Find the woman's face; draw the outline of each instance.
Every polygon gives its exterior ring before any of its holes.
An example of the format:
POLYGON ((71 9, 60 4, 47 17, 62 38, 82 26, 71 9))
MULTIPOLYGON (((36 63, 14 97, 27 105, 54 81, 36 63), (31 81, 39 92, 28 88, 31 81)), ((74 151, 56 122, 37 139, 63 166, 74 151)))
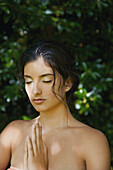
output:
POLYGON ((62 104, 60 101, 66 102, 65 95, 65 86, 63 85, 63 81, 61 77, 57 72, 55 81, 54 92, 59 95, 57 95, 57 99, 56 97, 52 91, 52 86, 54 81, 54 77, 52 68, 46 63, 44 62, 43 57, 39 57, 37 60, 27 63, 24 68, 25 90, 26 89, 27 94, 31 103, 37 111, 41 112, 50 110, 55 108, 62 104), (60 90, 59 88, 60 82, 61 83, 60 90), (60 95, 61 97, 58 96, 60 95))

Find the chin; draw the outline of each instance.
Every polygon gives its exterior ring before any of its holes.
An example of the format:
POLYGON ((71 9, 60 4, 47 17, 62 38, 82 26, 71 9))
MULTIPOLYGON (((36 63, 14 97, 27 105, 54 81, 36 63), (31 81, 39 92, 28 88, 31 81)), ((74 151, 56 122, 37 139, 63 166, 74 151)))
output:
POLYGON ((45 107, 40 105, 41 106, 33 106, 37 112, 46 112, 48 109, 49 111, 49 109, 45 107))
POLYGON ((37 112, 46 112, 51 111, 62 105, 63 104, 59 101, 57 101, 55 102, 51 101, 47 103, 35 104, 31 102, 32 106, 34 107, 37 112))
POLYGON ((51 107, 47 106, 49 107, 43 106, 39 105, 41 106, 34 106, 36 107, 33 106, 37 112, 48 112, 53 110, 57 108, 55 107, 58 107, 58 105, 50 106, 51 107))

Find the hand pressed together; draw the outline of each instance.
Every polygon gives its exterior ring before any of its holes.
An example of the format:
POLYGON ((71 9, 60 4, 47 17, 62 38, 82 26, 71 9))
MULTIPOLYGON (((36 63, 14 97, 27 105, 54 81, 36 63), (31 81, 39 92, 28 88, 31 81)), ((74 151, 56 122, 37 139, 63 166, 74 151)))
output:
POLYGON ((25 143, 24 160, 24 170, 47 170, 47 149, 42 139, 42 128, 41 124, 37 122, 38 123, 35 123, 32 127, 32 132, 31 139, 28 135, 25 143))

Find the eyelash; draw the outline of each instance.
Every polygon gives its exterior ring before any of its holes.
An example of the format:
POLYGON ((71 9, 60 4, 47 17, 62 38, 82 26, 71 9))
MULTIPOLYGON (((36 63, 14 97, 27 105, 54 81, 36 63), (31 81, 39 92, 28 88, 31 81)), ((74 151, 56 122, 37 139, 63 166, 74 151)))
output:
POLYGON ((42 81, 45 83, 49 83, 53 81, 51 80, 47 81, 42 81))
MULTIPOLYGON (((45 83, 49 83, 53 81, 51 80, 47 81, 42 81, 45 83)), ((33 82, 31 81, 29 82, 25 82, 25 84, 29 84, 33 82)))
POLYGON ((32 81, 28 82, 25 82, 25 84, 30 84, 32 81))

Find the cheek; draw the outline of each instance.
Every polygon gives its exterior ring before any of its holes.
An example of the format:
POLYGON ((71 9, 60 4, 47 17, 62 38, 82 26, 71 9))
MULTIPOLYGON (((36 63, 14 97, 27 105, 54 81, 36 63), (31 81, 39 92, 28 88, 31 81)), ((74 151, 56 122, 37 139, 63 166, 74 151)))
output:
POLYGON ((31 94, 31 88, 29 88, 29 87, 25 85, 25 90, 29 98, 30 98, 31 94))
POLYGON ((65 89, 64 88, 60 89, 56 88, 56 90, 55 88, 53 93, 52 90, 50 95, 49 95, 51 99, 51 101, 58 101, 56 102, 60 101, 64 101, 65 100, 66 92, 65 94, 65 89))
POLYGON ((60 87, 58 84, 56 87, 55 85, 54 91, 55 93, 62 97, 64 97, 66 93, 65 92, 65 87, 63 86, 60 87))

